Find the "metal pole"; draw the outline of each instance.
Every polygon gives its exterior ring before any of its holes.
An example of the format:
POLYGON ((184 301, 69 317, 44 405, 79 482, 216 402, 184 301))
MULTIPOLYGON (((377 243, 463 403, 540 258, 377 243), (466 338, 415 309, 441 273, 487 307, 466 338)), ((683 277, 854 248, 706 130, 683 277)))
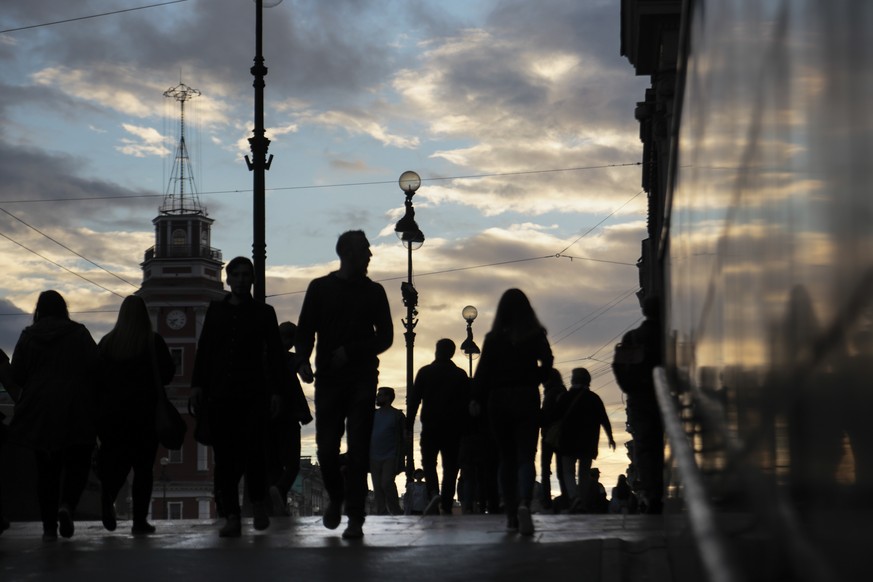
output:
POLYGON ((265 171, 269 169, 273 155, 267 156, 270 140, 265 137, 264 118, 264 99, 265 77, 268 71, 262 54, 263 0, 256 0, 256 52, 253 65, 250 70, 254 78, 254 124, 253 137, 249 138, 252 159, 246 158, 248 169, 253 172, 253 236, 252 253, 255 275, 253 295, 256 300, 264 302, 265 298, 265 272, 266 254, 265 231, 265 171))
MULTIPOLYGON (((415 309, 415 302, 410 299, 406 303, 406 320, 403 324, 407 331, 403 335, 406 339, 406 409, 409 410, 409 396, 412 392, 412 387, 415 382, 413 371, 413 354, 415 343, 415 309)), ((412 507, 412 498, 413 468, 415 464, 415 443, 411 431, 407 438, 406 463, 406 494, 405 513, 409 514, 412 507)), ((406 280, 411 290, 412 286, 412 241, 407 246, 407 275, 406 280)))

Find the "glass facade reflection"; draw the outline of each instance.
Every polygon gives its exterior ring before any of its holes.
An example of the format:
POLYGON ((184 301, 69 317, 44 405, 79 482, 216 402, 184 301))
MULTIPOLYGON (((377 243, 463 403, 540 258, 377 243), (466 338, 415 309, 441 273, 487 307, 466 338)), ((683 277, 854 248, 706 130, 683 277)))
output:
MULTIPOLYGON (((651 265, 663 274, 667 371, 713 505, 725 521, 723 529, 744 559, 749 579, 866 579, 873 487, 873 167, 873 2, 842 0, 723 0, 687 2, 678 60, 680 75, 668 182, 663 192, 649 191, 667 201, 658 233, 660 262, 651 265)), ((668 506, 681 510, 683 493, 681 475, 668 475, 668 506)), ((639 10, 655 3, 625 1, 621 7, 639 10)))

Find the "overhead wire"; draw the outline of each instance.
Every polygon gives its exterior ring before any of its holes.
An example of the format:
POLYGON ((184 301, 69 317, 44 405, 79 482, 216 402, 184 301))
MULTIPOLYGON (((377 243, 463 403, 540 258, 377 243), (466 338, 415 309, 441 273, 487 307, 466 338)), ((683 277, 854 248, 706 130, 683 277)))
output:
POLYGON ((133 283, 120 276, 81 254, 73 249, 30 224, 14 214, 1 207, 0 212, 2 212, 51 241, 73 254, 91 264, 124 283, 138 289, 139 285, 133 283))
MULTIPOLYGON (((430 181, 439 181, 538 174, 589 170, 641 165, 641 162, 631 163, 608 164, 604 165, 511 172, 503 172, 469 175, 423 178, 421 182, 430 181)), ((119 199, 155 198, 164 197, 164 194, 128 194, 130 195, 80 197, 7 200, 0 201, 0 204, 13 204, 51 202, 64 202, 119 199)), ((395 184, 397 180, 380 180, 376 181, 336 183, 330 184, 315 184, 265 188, 266 192, 293 190, 323 189, 395 184)), ((198 195, 236 194, 253 192, 250 187, 241 189, 223 190, 215 190, 202 192, 198 191, 198 195)), ((627 204, 627 202, 613 212, 610 216, 627 204)), ((565 251, 576 242, 564 249, 565 251)))
POLYGON ((136 11, 152 8, 175 4, 188 1, 189 0, 171 0, 166 2, 131 8, 77 17, 25 26, 0 30, 0 34, 44 27, 90 19, 106 16, 136 11))

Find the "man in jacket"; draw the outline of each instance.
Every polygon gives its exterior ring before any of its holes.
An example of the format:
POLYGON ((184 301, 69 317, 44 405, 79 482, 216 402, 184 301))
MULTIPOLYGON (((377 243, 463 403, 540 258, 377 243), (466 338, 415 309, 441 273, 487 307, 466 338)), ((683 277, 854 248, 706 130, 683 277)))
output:
POLYGON ((443 514, 451 514, 459 468, 459 457, 461 438, 469 426, 470 382, 466 372, 452 362, 456 347, 452 340, 443 338, 436 343, 435 361, 421 368, 417 374, 413 388, 408 400, 407 429, 411 435, 416 414, 421 404, 421 457, 429 498, 439 495, 441 500, 440 504, 443 514), (436 469, 437 456, 441 456, 443 471, 441 488, 436 469))
POLYGON ((362 230, 344 232, 337 241, 336 251, 340 259, 339 270, 313 280, 308 287, 299 317, 296 344, 298 359, 297 372, 305 383, 315 382, 316 432, 317 455, 330 501, 323 517, 324 526, 333 530, 340 525, 343 503, 349 523, 342 537, 356 540, 363 536, 369 453, 374 414, 375 395, 378 379, 379 355, 393 344, 393 324, 384 287, 366 277, 371 254, 369 242, 362 230), (340 447, 346 430, 348 447, 344 481, 340 466, 340 447), (318 345, 315 357, 316 371, 314 375, 310 360, 317 335, 318 345))

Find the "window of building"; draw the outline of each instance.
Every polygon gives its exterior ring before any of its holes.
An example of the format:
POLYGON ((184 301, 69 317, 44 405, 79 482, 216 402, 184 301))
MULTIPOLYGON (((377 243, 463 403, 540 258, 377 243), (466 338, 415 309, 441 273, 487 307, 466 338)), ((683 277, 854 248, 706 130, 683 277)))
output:
POLYGON ((209 471, 208 456, 208 447, 204 445, 197 443, 197 471, 209 471))
POLYGON ((175 366, 175 375, 178 376, 184 375, 184 347, 170 347, 169 350, 175 366))
POLYGON ((169 502, 167 504, 168 519, 173 520, 179 520, 183 518, 183 502, 179 501, 169 502))
POLYGON ((177 229, 172 232, 172 246, 185 246, 187 243, 187 232, 183 229, 177 229))
POLYGON ((167 458, 169 459, 169 464, 179 464, 183 463, 182 448, 177 450, 168 450, 167 458))

